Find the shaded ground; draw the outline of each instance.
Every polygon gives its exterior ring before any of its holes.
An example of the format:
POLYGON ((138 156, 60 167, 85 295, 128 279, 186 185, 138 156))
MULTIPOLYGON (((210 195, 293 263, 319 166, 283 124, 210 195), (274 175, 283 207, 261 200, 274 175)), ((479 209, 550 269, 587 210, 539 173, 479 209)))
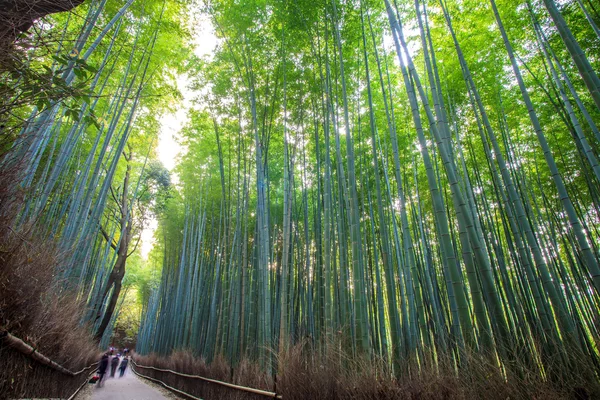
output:
POLYGON ((96 387, 96 385, 89 384, 76 398, 76 400, 174 400, 181 399, 165 389, 146 380, 138 377, 128 368, 124 377, 118 379, 118 370, 115 378, 107 378, 102 387, 96 387))

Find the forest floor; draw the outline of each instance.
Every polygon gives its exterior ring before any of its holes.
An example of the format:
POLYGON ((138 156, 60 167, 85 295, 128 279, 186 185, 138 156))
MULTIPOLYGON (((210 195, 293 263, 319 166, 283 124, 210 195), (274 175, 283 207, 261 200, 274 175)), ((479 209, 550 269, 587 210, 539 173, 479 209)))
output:
POLYGON ((76 398, 76 400, 179 400, 180 398, 159 385, 153 383, 138 377, 129 369, 128 369, 123 377, 107 378, 102 387, 97 387, 91 384, 87 385, 76 398))

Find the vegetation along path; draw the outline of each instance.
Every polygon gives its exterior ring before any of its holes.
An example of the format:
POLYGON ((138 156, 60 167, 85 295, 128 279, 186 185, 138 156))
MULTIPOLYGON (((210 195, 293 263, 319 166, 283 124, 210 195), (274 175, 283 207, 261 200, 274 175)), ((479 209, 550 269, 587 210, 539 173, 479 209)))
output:
POLYGON ((84 382, 106 353, 131 355, 132 367, 176 392, 204 399, 435 400, 600 399, 600 0, 0 0, 0 398, 67 398, 83 385, 91 398, 154 398, 137 378, 109 379, 103 389, 84 382))

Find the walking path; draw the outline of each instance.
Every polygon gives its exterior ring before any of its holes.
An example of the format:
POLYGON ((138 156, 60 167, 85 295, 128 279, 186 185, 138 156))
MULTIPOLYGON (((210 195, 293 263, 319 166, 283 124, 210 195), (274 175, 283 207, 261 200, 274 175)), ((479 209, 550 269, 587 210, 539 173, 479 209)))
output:
POLYGON ((88 385, 93 388, 89 388, 77 399, 103 400, 170 400, 179 398, 167 392, 163 393, 158 389, 150 385, 144 380, 138 377, 128 368, 125 374, 122 378, 118 378, 119 370, 114 378, 107 377, 102 387, 94 387, 97 385, 88 385))

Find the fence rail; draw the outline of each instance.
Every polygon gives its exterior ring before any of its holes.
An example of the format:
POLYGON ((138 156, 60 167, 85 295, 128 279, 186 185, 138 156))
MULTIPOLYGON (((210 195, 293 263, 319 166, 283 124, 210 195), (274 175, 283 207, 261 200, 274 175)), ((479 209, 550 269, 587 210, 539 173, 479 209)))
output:
MULTIPOLYGON (((144 378, 149 380, 160 384, 166 388, 172 391, 194 400, 204 400, 202 399, 185 392, 168 385, 158 379, 150 377, 146 375, 144 375, 135 370, 136 369, 132 366, 131 370, 137 375, 144 378)), ((137 366, 133 360, 131 360, 133 364, 137 366)))
POLYGON ((197 375, 192 375, 179 372, 171 370, 148 366, 139 365, 132 359, 132 363, 139 368, 155 370, 155 371, 171 373, 171 374, 183 377, 192 379, 196 379, 226 387, 233 389, 276 399, 283 399, 283 397, 273 392, 252 388, 246 387, 225 382, 209 378, 204 377, 197 375))
POLYGON ((64 374, 72 376, 77 376, 99 363, 96 362, 90 365, 77 372, 73 372, 40 353, 32 346, 6 331, 0 331, 0 340, 4 341, 9 346, 42 364, 47 366, 64 374))
MULTIPOLYGON (((18 352, 40 364, 48 367, 64 375, 71 377, 77 377, 89 370, 98 364, 98 361, 78 371, 74 372, 68 369, 39 352, 37 349, 24 341, 5 330, 0 329, 0 343, 4 344, 8 347, 18 352)), ((84 387, 88 380, 88 374, 83 382, 72 395, 67 398, 70 400, 74 399, 78 392, 84 387)))

